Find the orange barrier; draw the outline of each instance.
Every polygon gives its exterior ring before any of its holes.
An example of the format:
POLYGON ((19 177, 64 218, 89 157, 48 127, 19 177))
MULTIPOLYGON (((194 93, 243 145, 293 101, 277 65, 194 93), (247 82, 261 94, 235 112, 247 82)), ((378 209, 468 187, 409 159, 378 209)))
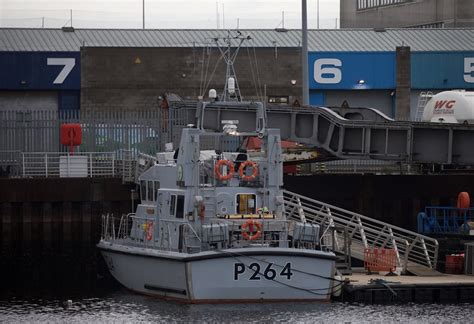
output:
POLYGON ((464 254, 454 254, 450 255, 446 255, 445 264, 445 273, 450 274, 463 274, 464 270, 464 254))
POLYGON ((396 254, 394 249, 370 248, 366 248, 364 254, 364 266, 366 270, 370 273, 372 271, 384 271, 391 272, 395 271, 397 259, 396 258, 396 254))

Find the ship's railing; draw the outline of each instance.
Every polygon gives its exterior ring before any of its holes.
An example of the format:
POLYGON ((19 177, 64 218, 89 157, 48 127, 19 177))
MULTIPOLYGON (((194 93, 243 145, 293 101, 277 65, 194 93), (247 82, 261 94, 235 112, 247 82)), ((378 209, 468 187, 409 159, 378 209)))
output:
POLYGON ((170 251, 185 252, 200 252, 202 249, 201 238, 190 223, 184 220, 161 219, 158 237, 158 247, 162 249, 170 251), (176 237, 177 241, 176 243, 172 241, 174 236, 173 237, 172 232, 177 228, 180 234, 176 237))
POLYGON ((135 213, 129 213, 121 216, 120 218, 116 217, 112 214, 108 214, 102 215, 102 225, 101 238, 109 242, 128 240, 128 243, 135 245, 133 246, 148 247, 156 247, 156 243, 154 239, 155 235, 154 236, 155 223, 153 219, 149 218, 136 216, 135 213))
POLYGON ((323 237, 315 236, 313 240, 304 240, 294 235, 295 220, 258 219, 260 226, 260 235, 254 239, 245 239, 243 234, 242 225, 245 221, 214 219, 207 225, 226 225, 224 239, 210 242, 205 240, 202 227, 194 228, 189 222, 182 220, 161 219, 158 225, 153 218, 137 216, 132 212, 118 219, 111 214, 102 215, 102 224, 101 239, 112 242, 127 240, 127 243, 138 247, 151 248, 162 250, 180 252, 195 253, 203 251, 234 247, 270 246, 277 247, 291 247, 299 249, 321 249, 323 237))
POLYGON ((149 217, 137 216, 134 212, 121 216, 120 220, 111 214, 102 215, 102 227, 101 238, 107 241, 122 241, 127 240, 127 243, 138 247, 151 248, 169 251, 190 251, 197 252, 201 251, 201 238, 189 222, 182 220, 172 220, 160 219, 159 224, 156 222, 154 217, 149 217), (181 237, 171 234, 176 230, 182 231, 183 235, 181 237), (181 238, 181 243, 172 241, 175 237, 179 241, 181 238))
POLYGON ((83 152, 71 154, 62 152, 28 152, 21 154, 22 177, 107 177, 116 175, 116 153, 112 152, 83 152))
POLYGON ((224 219, 226 220, 216 219, 211 222, 215 224, 227 224, 229 229, 230 234, 228 246, 242 245, 279 246, 282 241, 285 246, 289 245, 288 233, 292 227, 292 221, 260 218, 255 219, 252 219, 260 224, 260 233, 256 239, 250 240, 246 240, 243 236, 242 224, 247 220, 232 220, 224 219), (286 235, 271 236, 277 232, 282 233, 286 235))
POLYGON ((140 175, 156 164, 158 163, 158 161, 157 157, 142 153, 139 153, 137 159, 135 171, 134 181, 137 182, 140 175))
MULTIPOLYGON (((285 200, 285 214, 288 219, 295 219, 305 222, 310 222, 320 224, 323 228, 330 227, 341 227, 347 231, 351 240, 351 248, 352 256, 363 260, 365 248, 385 248, 395 250, 398 264, 404 272, 411 266, 423 266, 432 269, 436 269, 438 253, 438 243, 435 239, 410 231, 355 213, 312 199, 287 191, 283 191, 285 200)), ((337 235, 336 239, 341 237, 341 235, 337 235)), ((336 241, 336 250, 338 250, 336 241)))
POLYGON ((261 232, 257 239, 250 240, 246 240, 243 234, 242 225, 246 220, 213 220, 213 223, 221 224, 224 223, 228 225, 230 235, 228 245, 230 247, 265 246, 282 247, 290 247, 300 249, 322 250, 323 246, 323 237, 319 235, 319 231, 313 236, 307 234, 298 236, 295 232, 295 226, 296 222, 292 220, 276 219, 254 218, 252 219, 260 223, 261 228, 261 232))
POLYGON ((101 239, 105 240, 110 241, 116 240, 119 236, 119 235, 116 230, 117 226, 117 221, 116 217, 113 216, 113 214, 103 214, 101 220, 101 239))

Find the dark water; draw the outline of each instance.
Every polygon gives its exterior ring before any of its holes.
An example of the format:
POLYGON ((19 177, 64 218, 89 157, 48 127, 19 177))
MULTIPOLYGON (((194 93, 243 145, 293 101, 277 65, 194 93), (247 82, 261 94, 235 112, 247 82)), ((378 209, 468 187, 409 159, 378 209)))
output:
POLYGON ((20 298, 12 296, 2 297, 0 301, 0 322, 79 322, 83 323, 124 322, 132 323, 139 322, 282 322, 286 323, 301 322, 354 323, 363 322, 374 322, 384 323, 389 322, 418 323, 474 323, 474 305, 470 304, 446 305, 423 304, 371 305, 336 303, 325 304, 313 303, 265 304, 231 304, 209 305, 182 305, 135 294, 120 288, 98 296, 76 296, 56 298, 20 298), (72 299, 72 303, 68 305, 67 299, 72 299))

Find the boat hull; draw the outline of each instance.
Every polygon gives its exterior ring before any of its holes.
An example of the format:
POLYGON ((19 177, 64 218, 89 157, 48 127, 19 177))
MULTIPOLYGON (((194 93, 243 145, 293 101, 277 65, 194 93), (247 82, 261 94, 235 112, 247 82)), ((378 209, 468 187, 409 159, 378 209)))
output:
POLYGON ((112 274, 122 285, 136 292, 192 303, 205 302, 299 301, 317 300, 326 301, 330 299, 332 289, 335 260, 334 254, 326 252, 285 248, 256 247, 204 252, 192 254, 180 253, 132 247, 101 241, 98 245, 112 274))

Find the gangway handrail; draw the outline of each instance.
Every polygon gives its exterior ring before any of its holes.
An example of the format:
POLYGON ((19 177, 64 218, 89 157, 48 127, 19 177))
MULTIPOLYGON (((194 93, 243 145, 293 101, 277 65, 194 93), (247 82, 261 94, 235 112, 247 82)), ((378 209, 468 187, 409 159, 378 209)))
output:
MULTIPOLYGON (((362 249, 369 248, 391 248, 395 250, 398 264, 405 273, 410 265, 419 265, 433 269, 436 269, 438 249, 438 244, 437 240, 390 224, 313 199, 286 190, 282 190, 285 200, 285 211, 287 218, 300 218, 299 214, 294 214, 297 209, 302 209, 305 213, 305 219, 309 222, 317 222, 324 225, 330 223, 338 225, 346 228, 353 243, 353 249, 358 247, 362 249)), ((353 252, 353 257, 363 258, 363 251, 359 251, 359 255, 353 252)))

